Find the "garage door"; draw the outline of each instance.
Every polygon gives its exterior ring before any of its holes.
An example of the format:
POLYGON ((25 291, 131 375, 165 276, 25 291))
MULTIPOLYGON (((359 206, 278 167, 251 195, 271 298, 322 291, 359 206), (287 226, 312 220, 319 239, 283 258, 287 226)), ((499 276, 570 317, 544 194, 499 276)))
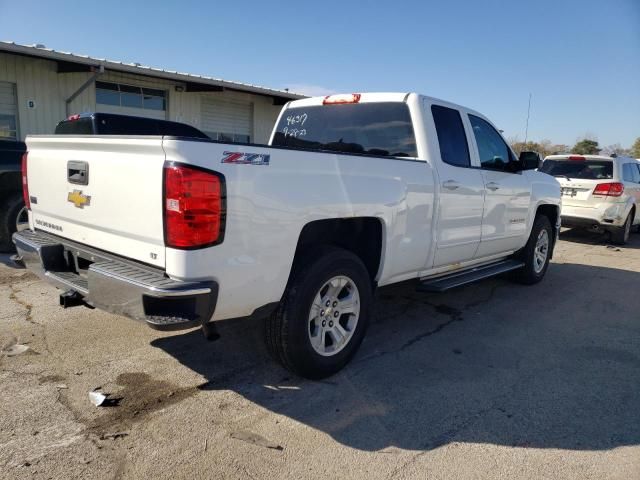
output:
POLYGON ((202 97, 201 102, 201 129, 214 140, 228 141, 249 143, 251 141, 252 121, 252 115, 253 109, 251 103, 238 100, 206 97, 202 97))
POLYGON ((0 138, 17 140, 18 136, 17 127, 17 112, 16 91, 15 84, 7 82, 0 82, 0 138))
POLYGON ((106 82, 96 82, 96 112, 131 115, 163 120, 167 118, 166 111, 166 91, 130 85, 106 82))

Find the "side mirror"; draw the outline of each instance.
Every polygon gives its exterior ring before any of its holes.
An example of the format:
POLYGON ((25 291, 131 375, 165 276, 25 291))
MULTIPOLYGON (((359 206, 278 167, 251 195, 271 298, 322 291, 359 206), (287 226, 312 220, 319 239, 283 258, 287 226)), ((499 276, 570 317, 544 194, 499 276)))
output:
POLYGON ((541 156, 537 152, 529 151, 522 151, 519 156, 519 161, 522 170, 531 170, 539 168, 542 161, 541 156))

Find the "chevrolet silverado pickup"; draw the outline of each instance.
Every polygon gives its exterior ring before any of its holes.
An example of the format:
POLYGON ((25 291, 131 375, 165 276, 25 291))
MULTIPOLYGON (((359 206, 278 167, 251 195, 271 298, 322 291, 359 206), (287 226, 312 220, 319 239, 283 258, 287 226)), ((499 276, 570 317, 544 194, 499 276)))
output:
POLYGON ((27 267, 64 291, 59 298, 63 306, 82 303, 146 322, 154 328, 169 330, 201 326, 208 337, 214 336, 216 321, 251 316, 265 318, 266 343, 274 357, 292 371, 309 378, 323 378, 339 370, 352 358, 364 338, 376 288, 411 279, 421 291, 442 291, 505 272, 523 284, 535 284, 544 277, 560 230, 560 184, 551 176, 534 170, 538 164, 516 156, 491 122, 477 111, 414 93, 363 93, 311 98, 289 102, 280 113, 268 145, 232 144, 194 138, 163 136, 30 136, 22 175, 31 228, 14 234, 14 242, 27 267))

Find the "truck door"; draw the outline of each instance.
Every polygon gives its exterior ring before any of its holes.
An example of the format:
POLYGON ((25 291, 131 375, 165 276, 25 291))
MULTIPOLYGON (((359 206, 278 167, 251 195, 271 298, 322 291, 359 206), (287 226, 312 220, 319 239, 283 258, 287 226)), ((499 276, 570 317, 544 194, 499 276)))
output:
MULTIPOLYGON (((480 242, 484 197, 484 184, 481 172, 472 162, 467 135, 459 110, 442 105, 431 104, 425 109, 431 111, 437 137, 437 149, 431 150, 435 157, 435 164, 438 175, 439 183, 436 187, 439 192, 439 197, 436 229, 437 241, 433 267, 437 267, 470 260, 474 258, 480 242)), ((429 118, 428 113, 425 118, 429 118)))
POLYGON ((531 185, 522 171, 516 171, 516 158, 502 137, 490 123, 476 115, 469 114, 468 118, 473 131, 472 153, 478 157, 486 191, 482 224, 482 236, 477 256, 483 257, 519 249, 526 243, 528 219, 531 193, 531 185))

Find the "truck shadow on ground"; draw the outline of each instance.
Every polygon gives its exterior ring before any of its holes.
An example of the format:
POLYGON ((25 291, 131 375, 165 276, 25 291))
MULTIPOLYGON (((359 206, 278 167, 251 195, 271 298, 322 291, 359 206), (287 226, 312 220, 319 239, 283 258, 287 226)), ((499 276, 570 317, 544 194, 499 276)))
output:
POLYGON ((407 284, 379 291, 375 317, 360 351, 346 370, 322 382, 300 380, 274 363, 267 354, 262 339, 261 321, 220 321, 221 340, 211 344, 204 342, 201 331, 157 339, 152 343, 207 379, 201 390, 232 390, 263 408, 319 430, 347 446, 372 452, 392 448, 428 450, 453 442, 487 443, 518 447, 599 450, 640 443, 640 350, 640 298, 637 294, 638 272, 571 264, 553 264, 541 285, 523 287, 498 278, 444 294, 418 294, 407 284))
POLYGON ((623 246, 614 245, 611 241, 610 233, 606 232, 595 232, 580 228, 572 228, 570 229, 562 229, 560 236, 561 240, 573 243, 588 245, 600 245, 605 246, 608 248, 631 249, 640 249, 640 234, 636 233, 632 231, 630 235, 629 242, 623 246))

